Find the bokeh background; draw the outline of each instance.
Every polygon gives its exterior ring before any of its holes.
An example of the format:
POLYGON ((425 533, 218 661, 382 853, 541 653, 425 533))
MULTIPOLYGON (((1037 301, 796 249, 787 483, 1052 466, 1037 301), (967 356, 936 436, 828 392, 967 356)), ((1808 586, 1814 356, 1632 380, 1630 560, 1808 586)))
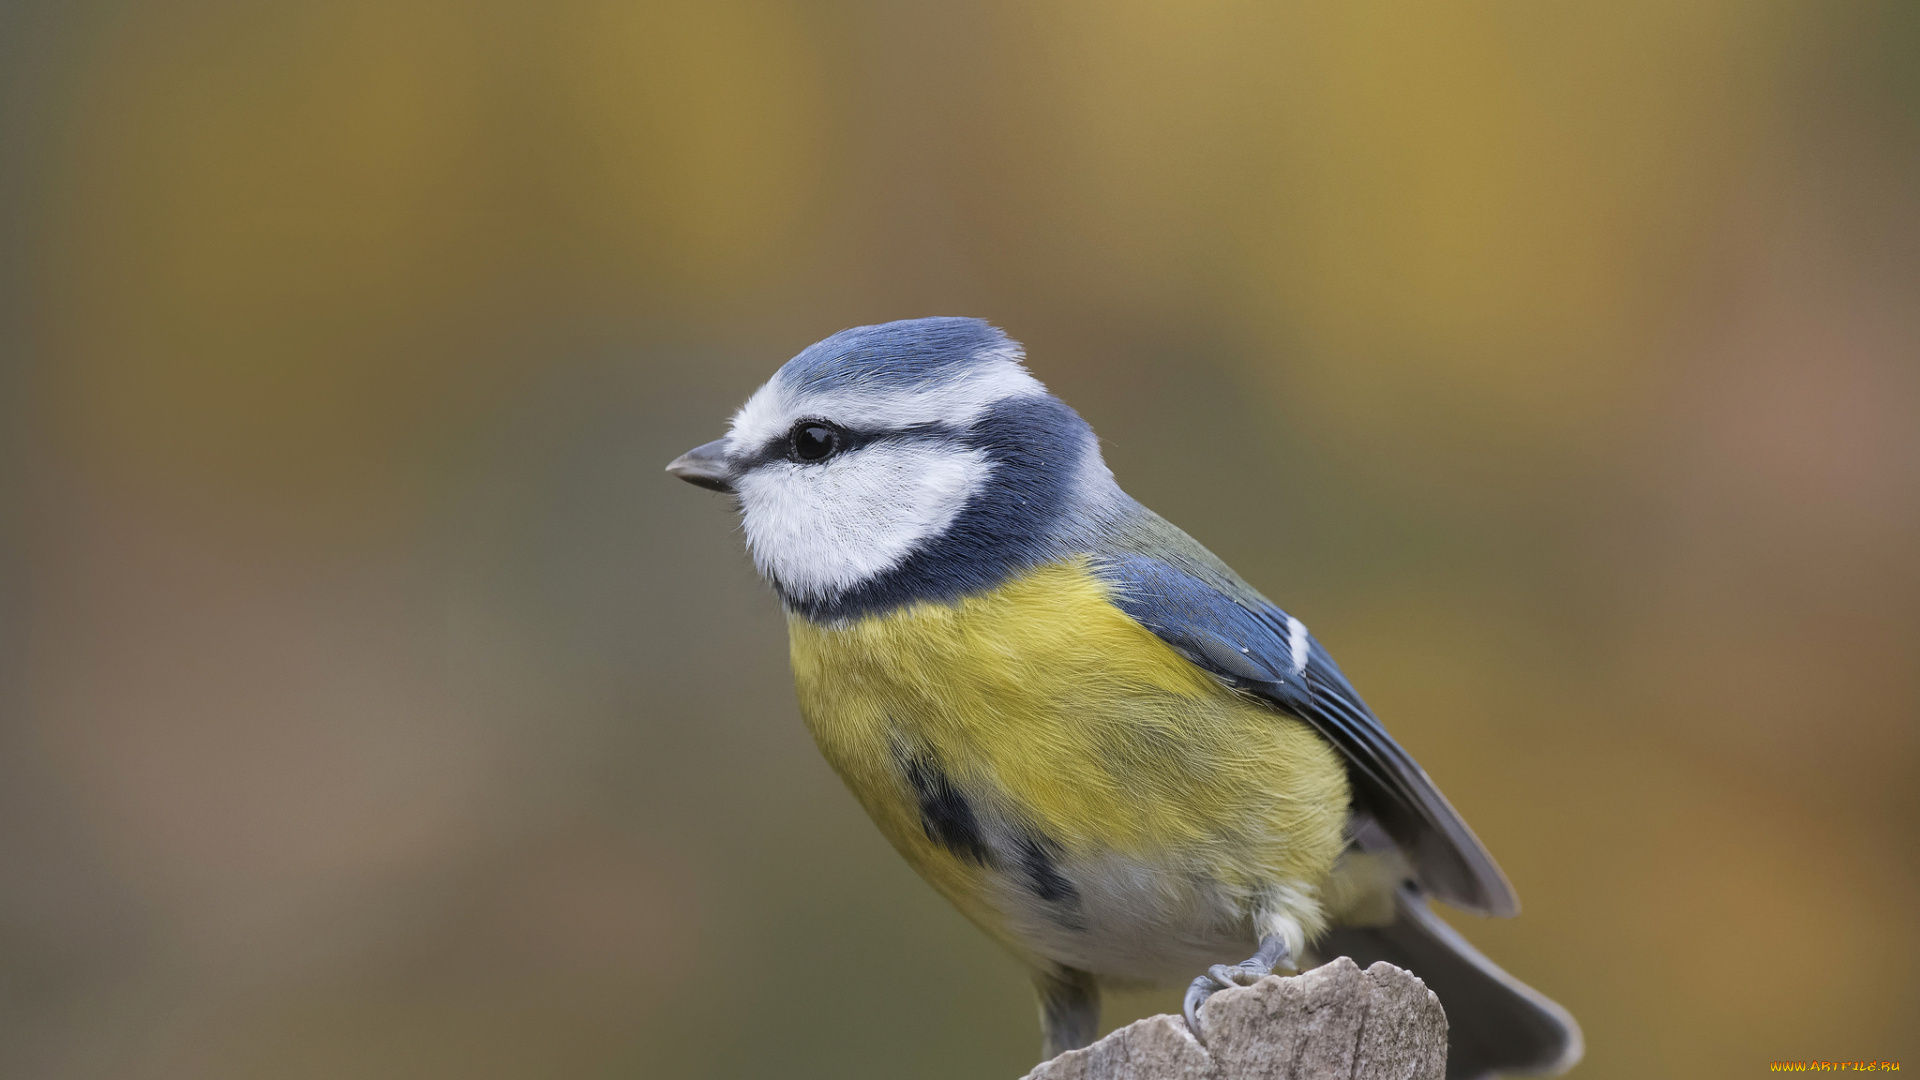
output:
MULTIPOLYGON (((1590 1041, 1581 1077, 1746 1076, 1777 1058, 1916 1058, 1920 684, 1920 8, 1910 3, 932 3, 598 0, 14 0, 0 26, 0 1075, 38 1080, 213 1078, 1018 1077, 1037 1052, 1024 977, 897 861, 817 757, 795 715, 777 606, 752 575, 727 504, 661 473, 801 346, 847 325, 934 313, 988 316, 1027 344, 1033 369, 1097 426, 1121 481, 1307 620, 1502 860, 1527 905, 1518 921, 1455 920, 1477 944, 1577 1013, 1590 1041)), ((1109 1025, 1173 1004, 1145 994, 1113 1003, 1109 1025)))

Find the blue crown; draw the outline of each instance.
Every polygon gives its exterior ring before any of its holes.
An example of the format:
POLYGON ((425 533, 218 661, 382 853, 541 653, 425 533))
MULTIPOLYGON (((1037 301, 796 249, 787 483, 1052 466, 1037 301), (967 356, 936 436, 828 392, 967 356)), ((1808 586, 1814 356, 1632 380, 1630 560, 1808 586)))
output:
POLYGON ((908 389, 939 382, 995 357, 1017 356, 1018 347, 1003 331, 980 319, 960 317, 927 317, 852 328, 838 332, 806 348, 782 367, 776 377, 798 390, 821 391, 847 388, 908 389))

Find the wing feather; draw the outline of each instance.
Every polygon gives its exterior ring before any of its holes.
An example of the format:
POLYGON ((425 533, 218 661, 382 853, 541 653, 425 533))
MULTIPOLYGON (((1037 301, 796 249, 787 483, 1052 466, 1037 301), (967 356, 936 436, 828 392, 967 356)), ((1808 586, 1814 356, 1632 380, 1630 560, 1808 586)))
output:
POLYGON ((1419 765, 1387 732, 1320 643, 1308 634, 1305 662, 1295 666, 1301 625, 1208 557, 1195 567, 1211 579, 1155 556, 1128 553, 1099 561, 1095 568, 1114 590, 1116 605, 1191 661, 1234 686, 1308 722, 1345 756, 1357 807, 1373 816, 1408 856, 1423 887, 1433 895, 1467 910, 1490 915, 1517 914, 1517 897, 1489 853, 1419 765))

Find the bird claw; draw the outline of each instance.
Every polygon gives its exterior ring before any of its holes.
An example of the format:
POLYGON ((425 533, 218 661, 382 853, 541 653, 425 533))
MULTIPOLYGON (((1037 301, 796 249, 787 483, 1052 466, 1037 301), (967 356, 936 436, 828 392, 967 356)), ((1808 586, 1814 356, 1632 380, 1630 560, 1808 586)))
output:
POLYGON ((1183 1002, 1183 1013, 1192 1034, 1203 1047, 1206 1043, 1206 1035, 1201 1019, 1201 1007, 1214 993, 1232 986, 1251 986, 1278 967, 1293 970, 1290 952, 1283 940, 1274 935, 1263 939, 1258 954, 1237 965, 1217 964, 1210 967, 1207 974, 1198 977, 1190 984, 1183 1002))
POLYGON ((1251 986, 1270 973, 1268 969, 1254 965, 1252 961, 1247 961, 1237 965, 1218 964, 1209 968, 1208 977, 1222 989, 1232 985, 1251 986))
POLYGON ((1191 1033, 1202 1046, 1206 1046, 1206 1033, 1200 1018, 1200 1008, 1213 993, 1224 987, 1216 983, 1210 975, 1204 975, 1195 979, 1190 985, 1183 1002, 1183 1013, 1191 1033))

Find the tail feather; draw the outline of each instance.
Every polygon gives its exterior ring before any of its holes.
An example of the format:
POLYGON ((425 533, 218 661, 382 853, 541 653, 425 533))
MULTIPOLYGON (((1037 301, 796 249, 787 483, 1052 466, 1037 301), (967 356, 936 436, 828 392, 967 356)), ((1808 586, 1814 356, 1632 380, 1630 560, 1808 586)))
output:
POLYGON ((1511 976, 1485 957, 1432 911, 1416 887, 1403 886, 1396 897, 1396 920, 1387 926, 1333 929, 1317 943, 1315 951, 1324 958, 1347 955, 1364 967, 1381 959, 1415 973, 1440 999, 1449 1023, 1447 1080, 1474 1080, 1496 1074, 1552 1075, 1564 1072, 1580 1059, 1584 1048, 1579 1026, 1565 1009, 1511 976))

